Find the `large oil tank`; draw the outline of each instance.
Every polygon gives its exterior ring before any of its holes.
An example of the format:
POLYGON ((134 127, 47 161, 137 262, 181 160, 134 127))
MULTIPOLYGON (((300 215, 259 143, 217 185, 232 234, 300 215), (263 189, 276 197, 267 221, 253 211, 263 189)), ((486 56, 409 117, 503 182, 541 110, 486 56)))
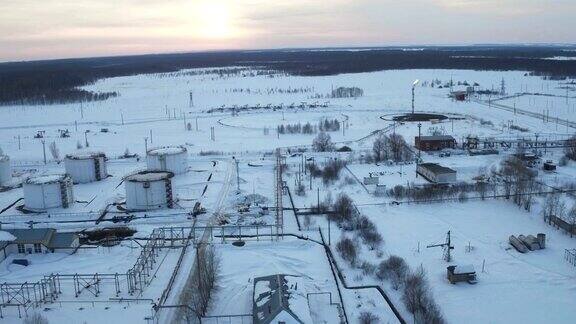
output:
POLYGON ((83 153, 77 153, 66 155, 64 162, 66 171, 65 172, 71 176, 74 183, 87 183, 104 179, 108 176, 106 162, 106 155, 101 152, 87 152, 83 153))
POLYGON ((126 208, 129 210, 147 210, 165 208, 173 208, 173 202, 171 178, 175 175, 171 172, 167 171, 142 171, 137 173, 129 175, 124 178, 126 194, 126 208))
POLYGON ((147 151, 147 170, 153 170, 168 171, 177 174, 185 173, 187 169, 187 149, 183 146, 166 146, 151 149, 147 151))
POLYGON ((53 175, 42 175, 29 178, 24 182, 23 186, 25 205, 26 209, 37 210, 44 210, 52 208, 67 208, 73 204, 74 200, 72 178, 66 174, 55 174, 53 175))

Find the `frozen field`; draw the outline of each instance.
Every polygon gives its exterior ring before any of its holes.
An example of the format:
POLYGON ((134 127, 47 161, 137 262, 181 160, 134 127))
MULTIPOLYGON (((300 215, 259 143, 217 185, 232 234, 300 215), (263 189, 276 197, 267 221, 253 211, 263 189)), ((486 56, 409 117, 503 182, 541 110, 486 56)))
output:
MULTIPOLYGON (((380 175, 380 184, 390 188, 399 185, 424 185, 428 181, 415 175, 416 164, 363 163, 379 133, 402 135, 411 147, 418 132, 418 123, 392 122, 393 115, 410 112, 411 84, 416 79, 423 81, 416 88, 415 111, 445 114, 451 118, 441 122, 421 122, 421 135, 450 134, 460 143, 468 136, 503 139, 564 139, 575 130, 549 121, 498 109, 476 101, 455 102, 448 97, 450 89, 427 86, 433 81, 478 83, 482 89, 498 89, 504 78, 509 96, 519 92, 541 92, 549 96, 524 95, 495 101, 500 104, 570 120, 576 122, 574 92, 560 88, 563 84, 516 72, 441 70, 413 70, 303 77, 278 74, 255 76, 202 74, 193 70, 176 73, 141 75, 100 80, 86 90, 120 92, 119 96, 103 102, 47 106, 17 106, 0 108, 0 147, 11 159, 14 186, 30 175, 65 171, 47 146, 54 141, 61 157, 89 143, 88 149, 107 153, 109 178, 95 183, 74 185, 76 202, 72 207, 39 214, 22 214, 11 204, 23 197, 22 187, 0 192, 0 220, 3 228, 54 227, 68 232, 118 226, 132 227, 142 241, 157 227, 275 224, 275 212, 264 213, 262 207, 275 208, 275 148, 283 148, 288 166, 283 179, 292 192, 295 207, 304 213, 319 200, 345 193, 352 197, 361 212, 375 223, 385 242, 379 252, 363 248, 360 257, 375 264, 392 255, 402 256, 414 270, 421 265, 427 273, 433 295, 448 323, 574 323, 576 269, 563 260, 564 250, 576 248, 576 240, 544 223, 540 214, 543 197, 537 197, 530 213, 502 200, 393 205, 391 197, 373 194, 377 187, 359 183, 373 172, 380 175), (132 213, 135 218, 125 223, 112 223, 116 210, 97 221, 106 206, 125 200, 124 175, 146 168, 144 149, 164 145, 184 145, 188 150, 188 171, 171 180, 177 203, 174 209, 132 213), (315 134, 276 134, 279 125, 317 123, 325 119, 338 119, 343 127, 329 134, 337 148, 347 145, 351 153, 317 153, 309 150, 315 134), (442 242, 448 230, 452 232, 454 264, 473 264, 478 273, 478 284, 448 284, 441 248, 426 249, 426 245, 442 242), (323 184, 321 179, 304 176, 305 194, 295 195, 299 165, 305 158, 321 165, 333 157, 349 161, 337 182, 323 184), (547 249, 520 255, 507 244, 509 235, 546 233, 547 249), (334 87, 362 87, 364 97, 335 99, 325 97, 334 87), (207 210, 195 218, 189 214, 197 201, 207 210), (209 109, 238 107, 238 115, 230 111, 207 113, 209 109), (33 136, 45 130, 46 165, 41 140, 33 136), (119 159, 127 150, 139 158, 119 159), (59 138, 59 130, 68 129, 71 137, 59 138), (308 149, 303 155, 296 154, 297 149, 308 149), (261 109, 242 110, 245 105, 261 109), (193 91, 193 105, 188 101, 193 91), (511 124, 526 130, 512 129, 511 124)), ((330 292, 336 302, 340 302, 328 259, 321 244, 285 236, 280 242, 250 241, 243 247, 215 244, 223 264, 207 316, 247 315, 252 311, 253 278, 279 273, 303 276, 309 292, 330 292)), ((179 248, 162 255, 156 278, 135 303, 104 301, 105 297, 78 299, 71 295, 51 305, 45 315, 54 323, 100 321, 145 323, 144 317, 155 317, 151 304, 159 300, 178 262, 179 248)), ((31 256, 32 265, 25 269, 10 263, 14 256, 0 263, 0 283, 38 280, 49 273, 124 272, 136 261, 140 248, 130 241, 116 247, 81 250, 73 255, 57 253, 31 256)), ((422 161, 438 163, 458 171, 458 180, 472 184, 475 177, 495 171, 505 157, 516 151, 500 149, 500 155, 470 156, 457 149, 449 156, 422 152, 422 161)), ((377 314, 380 323, 397 323, 395 315, 376 289, 342 289, 343 302, 350 323, 357 323, 362 311, 377 314)), ((336 253, 335 242, 348 233, 331 224, 331 246, 348 286, 381 285, 408 324, 414 321, 401 301, 401 292, 346 264, 336 253)), ((288 196, 284 195, 284 232, 320 240, 319 226, 326 237, 328 224, 324 216, 298 217, 302 226, 300 231, 288 196)), ((550 173, 539 172, 537 179, 550 187, 566 186, 575 181, 576 164, 569 163, 550 173)), ((168 303, 176 304, 195 259, 193 247, 183 255, 181 271, 177 273, 168 303)), ((311 313, 314 323, 334 323, 334 313, 328 310, 311 313)), ((542 159, 558 162, 563 154, 561 148, 542 152, 542 159)), ((17 313, 8 308, 9 314, 0 323, 18 323, 17 313)), ((569 208, 575 203, 571 195, 562 195, 569 208)), ((315 300, 315 309, 322 309, 326 300, 315 300)), ((162 313, 161 320, 173 319, 172 313, 162 313)))

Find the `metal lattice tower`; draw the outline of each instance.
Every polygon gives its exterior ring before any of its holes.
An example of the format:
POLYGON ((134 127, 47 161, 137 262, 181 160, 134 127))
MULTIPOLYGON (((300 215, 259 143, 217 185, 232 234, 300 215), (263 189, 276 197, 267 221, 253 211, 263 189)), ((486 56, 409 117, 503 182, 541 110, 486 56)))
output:
POLYGON ((281 150, 278 148, 276 151, 276 158, 275 179, 276 185, 275 192, 276 214, 276 230, 277 240, 279 237, 279 235, 283 233, 283 204, 282 200, 283 192, 283 179, 282 179, 283 159, 281 154, 281 150))

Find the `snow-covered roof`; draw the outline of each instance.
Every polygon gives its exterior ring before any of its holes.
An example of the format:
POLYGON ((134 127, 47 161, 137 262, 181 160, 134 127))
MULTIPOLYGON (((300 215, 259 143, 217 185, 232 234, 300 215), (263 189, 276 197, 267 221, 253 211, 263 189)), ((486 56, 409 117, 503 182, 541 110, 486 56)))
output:
POLYGON ((9 156, 5 155, 1 155, 0 153, 0 162, 9 161, 9 156))
POLYGON ((93 159, 99 157, 106 157, 105 153, 101 152, 87 151, 80 151, 69 154, 67 154, 66 157, 68 159, 82 160, 85 159, 93 159))
POLYGON ((456 266, 454 270, 454 274, 466 274, 473 273, 475 272, 474 267, 473 265, 469 264, 465 265, 460 265, 456 266))
POLYGON ((12 241, 16 240, 16 237, 10 233, 6 231, 0 231, 0 241, 4 242, 8 241, 12 241))
POLYGON ((311 323, 307 301, 306 292, 300 277, 280 274, 254 278, 253 317, 253 323, 258 324, 263 324, 276 323, 277 319, 280 315, 283 319, 289 316, 290 322, 299 323, 311 323))
POLYGON ((163 146, 165 147, 161 147, 153 148, 147 151, 148 156, 149 155, 172 155, 187 152, 187 149, 183 146, 163 146))
POLYGON ((124 179, 125 181, 138 182, 145 182, 158 181, 168 179, 173 177, 175 175, 171 172, 167 171, 141 171, 136 173, 128 175, 124 179))
POLYGON ((64 180, 69 176, 65 174, 49 174, 47 175, 43 175, 31 177, 27 179, 25 183, 28 184, 46 184, 59 182, 64 180))

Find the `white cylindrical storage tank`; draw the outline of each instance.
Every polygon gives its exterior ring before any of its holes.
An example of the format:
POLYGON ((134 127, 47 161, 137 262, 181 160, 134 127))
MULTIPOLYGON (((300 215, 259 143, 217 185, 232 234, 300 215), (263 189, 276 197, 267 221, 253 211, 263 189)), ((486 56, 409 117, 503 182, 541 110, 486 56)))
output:
POLYGON ((44 210, 52 208, 67 208, 74 203, 73 186, 71 177, 66 174, 59 174, 55 175, 46 175, 33 177, 29 178, 24 182, 23 186, 25 205, 26 208, 32 210, 44 210))
POLYGON ((66 155, 64 162, 66 171, 65 172, 71 176, 74 183, 87 183, 104 179, 108 176, 106 162, 106 155, 101 152, 87 152, 83 153, 77 153, 66 155))
POLYGON ((165 147, 160 147, 151 149, 147 151, 147 170, 153 170, 168 171, 176 174, 180 174, 186 172, 187 166, 187 149, 183 146, 167 146, 165 147))
POLYGON ((0 155, 0 185, 4 185, 8 184, 11 180, 12 178, 11 173, 10 160, 8 156, 6 155, 0 155))
POLYGON ((173 202, 171 178, 175 175, 171 172, 167 171, 142 171, 137 173, 129 175, 124 178, 126 194, 126 208, 129 210, 147 210, 163 208, 173 208, 173 202))

